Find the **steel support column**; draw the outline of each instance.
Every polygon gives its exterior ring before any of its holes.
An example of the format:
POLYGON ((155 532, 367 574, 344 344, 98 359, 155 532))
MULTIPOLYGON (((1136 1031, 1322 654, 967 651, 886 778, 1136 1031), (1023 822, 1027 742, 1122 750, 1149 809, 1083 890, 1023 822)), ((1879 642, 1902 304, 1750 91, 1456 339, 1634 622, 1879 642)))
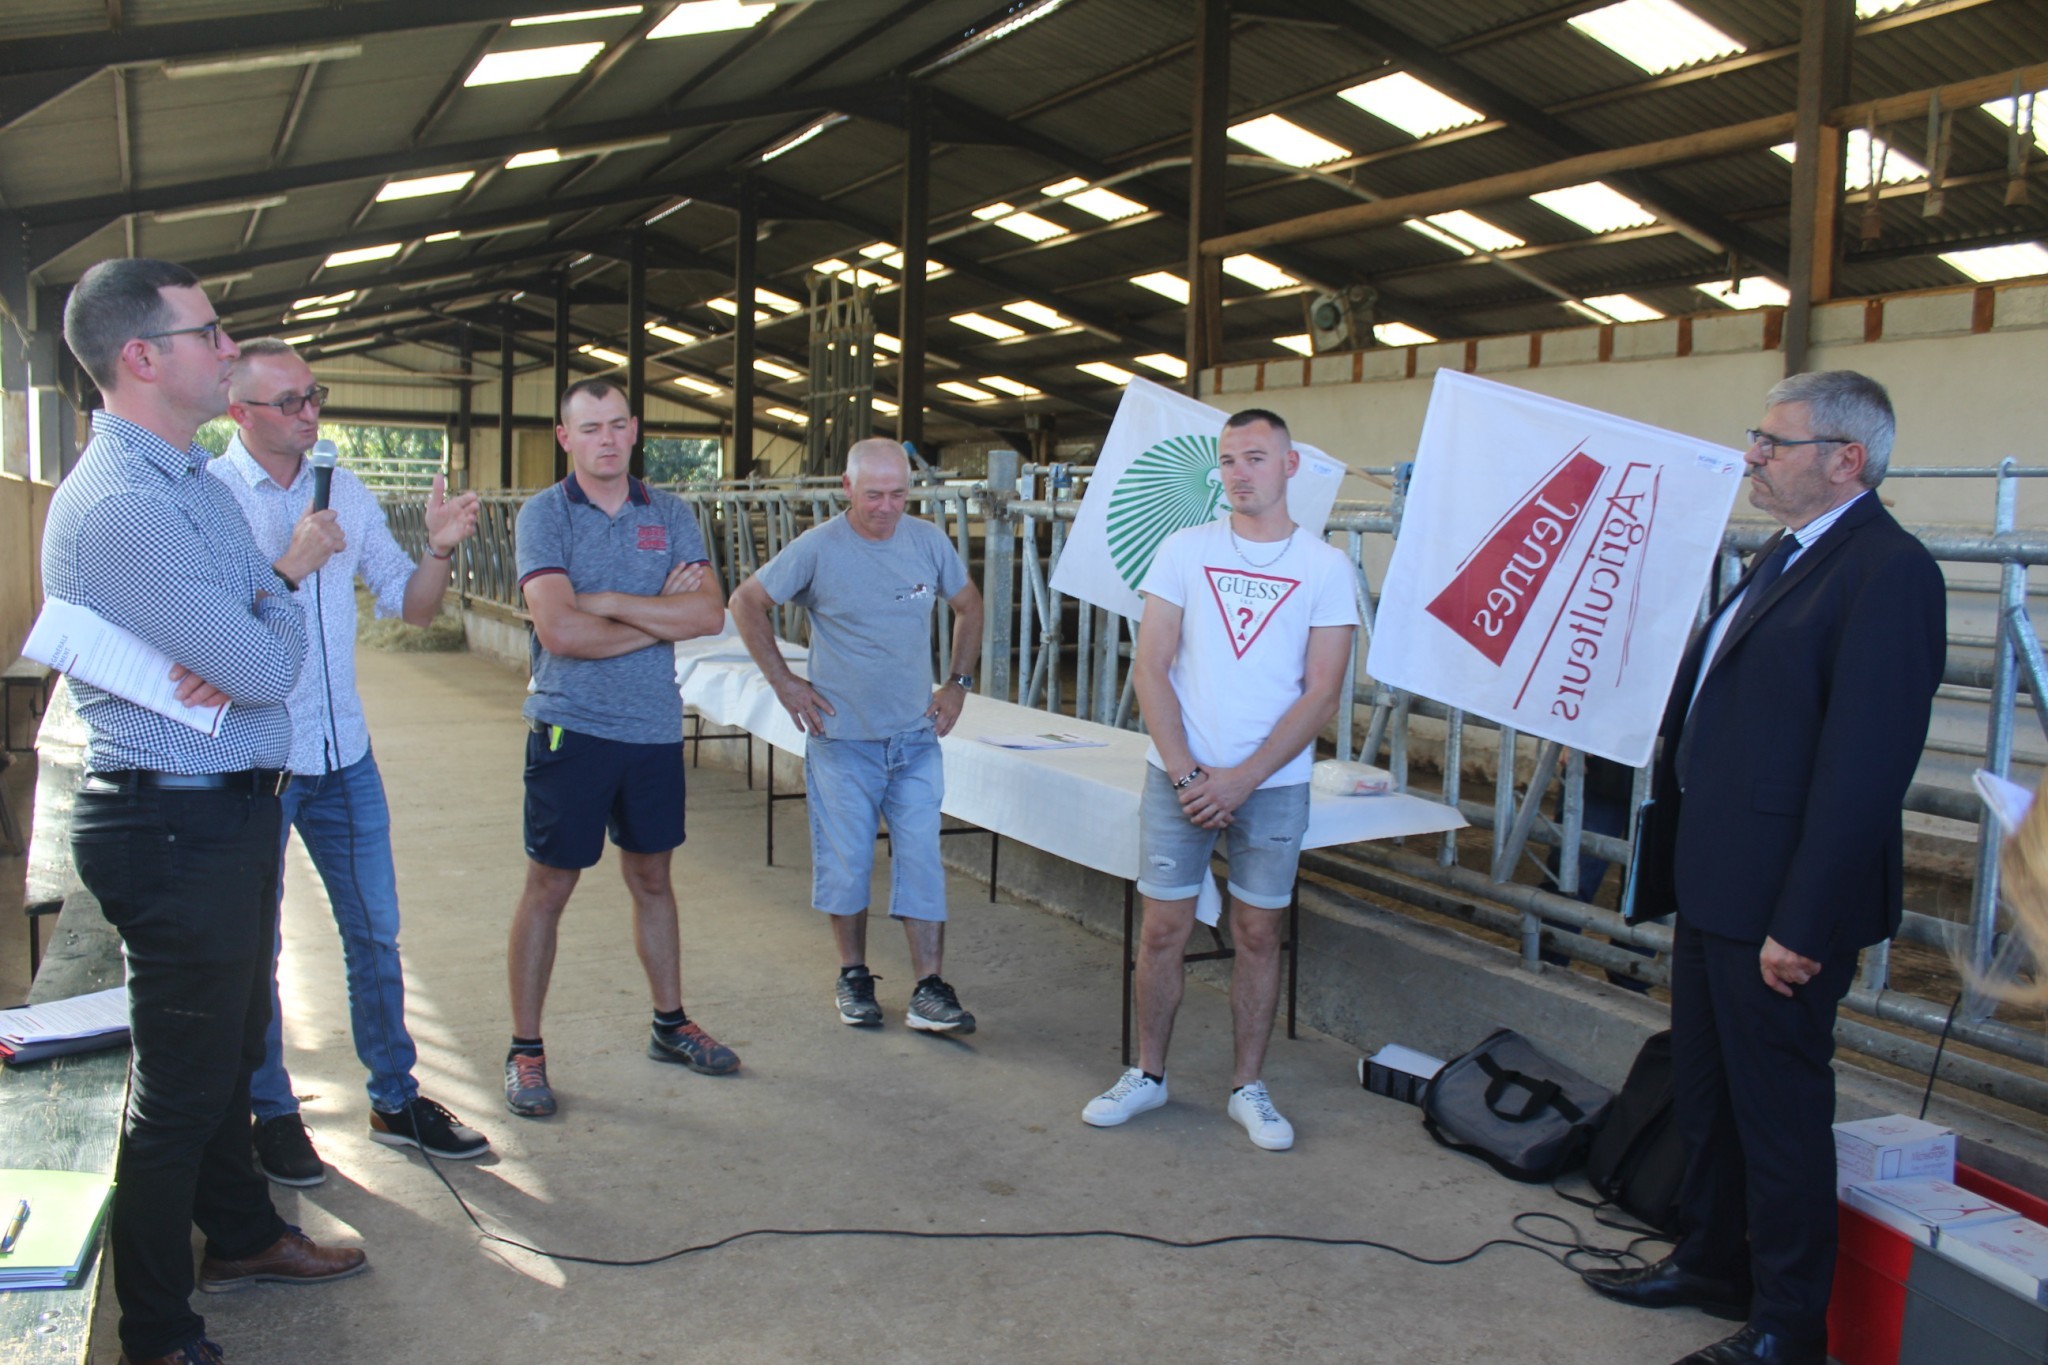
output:
MULTIPOLYGON (((553 357, 553 384, 552 401, 558 404, 570 381, 571 325, 571 286, 567 270, 561 270, 555 278, 553 357)), ((568 471, 567 452, 556 441, 553 462, 554 478, 558 481, 566 477, 568 471)))
POLYGON ((731 478, 746 478, 754 475, 754 378, 756 263, 758 231, 758 188, 750 176, 741 176, 738 189, 738 224, 735 245, 735 324, 733 336, 733 429, 731 478))
POLYGON ((499 488, 507 490, 514 488, 514 404, 515 370, 514 320, 509 309, 501 310, 498 324, 500 337, 499 450, 499 488))
POLYGON ((1811 336, 1813 306, 1832 297, 1839 242, 1837 222, 1844 165, 1842 129, 1825 121, 1825 114, 1847 99, 1850 43, 1854 25, 1853 0, 1804 0, 1795 106, 1795 144, 1789 222, 1789 300, 1783 334, 1784 373, 1789 376, 1806 370, 1811 336))
POLYGON ((26 260, 26 229, 17 215, 0 212, 0 470, 20 477, 29 478, 34 470, 28 447, 28 414, 29 388, 27 335, 30 324, 26 260))
POLYGON ((628 321, 626 383, 628 407, 636 425, 636 437, 628 468, 634 477, 645 477, 645 386, 647 297, 645 228, 635 228, 630 235, 631 246, 628 263, 628 321))
POLYGON ((907 444, 922 445, 925 384, 925 310, 930 208, 931 113, 928 90, 915 84, 908 92, 906 106, 906 152, 904 169, 901 244, 904 260, 899 298, 899 392, 898 439, 907 444))
POLYGON ((463 381, 459 386, 459 404, 456 428, 456 440, 459 462, 452 460, 450 484, 454 489, 465 490, 474 487, 473 434, 473 405, 475 386, 470 379, 474 371, 473 358, 474 337, 472 329, 466 324, 459 329, 459 355, 463 381))
POLYGON ((1186 392, 1199 397, 1201 374, 1222 359, 1221 258, 1202 254, 1202 241, 1222 235, 1225 225, 1225 189, 1229 79, 1230 16, 1228 0, 1197 0, 1195 20, 1195 69, 1190 176, 1188 271, 1190 298, 1186 313, 1184 355, 1188 368, 1186 392))

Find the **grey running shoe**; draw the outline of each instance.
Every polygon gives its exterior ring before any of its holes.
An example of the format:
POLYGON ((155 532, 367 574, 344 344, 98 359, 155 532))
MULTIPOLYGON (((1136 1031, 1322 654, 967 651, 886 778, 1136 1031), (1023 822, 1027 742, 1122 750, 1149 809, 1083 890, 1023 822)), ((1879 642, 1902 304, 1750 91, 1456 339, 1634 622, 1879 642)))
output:
POLYGON ((907 1025, 916 1030, 967 1035, 975 1031, 976 1021, 973 1015, 961 1007, 953 988, 937 975, 922 978, 911 999, 906 1019, 907 1025))
POLYGON ((557 1102, 548 1081, 544 1056, 515 1052, 508 1056, 505 1067, 504 1088, 508 1110, 517 1116, 534 1118, 550 1116, 557 1112, 557 1102))
POLYGON ((836 983, 836 1000, 839 1016, 844 1024, 856 1026, 875 1026, 883 1023, 883 1012, 875 998, 875 983, 881 979, 863 967, 843 970, 836 983))
POLYGON ((729 1074, 740 1069, 740 1060, 732 1049, 714 1039, 693 1021, 684 1025, 673 1033, 667 1033, 658 1028, 651 1031, 647 1054, 655 1060, 680 1064, 702 1074, 715 1075, 729 1074))

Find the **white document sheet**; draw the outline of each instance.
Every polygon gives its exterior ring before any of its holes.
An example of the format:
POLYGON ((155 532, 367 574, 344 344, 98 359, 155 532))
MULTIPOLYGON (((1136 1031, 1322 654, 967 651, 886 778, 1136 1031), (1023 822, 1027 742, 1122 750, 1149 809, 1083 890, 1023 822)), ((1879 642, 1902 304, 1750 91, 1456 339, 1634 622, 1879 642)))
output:
POLYGON ((171 680, 172 659, 125 629, 104 620, 88 607, 48 598, 22 649, 24 656, 215 738, 230 704, 207 707, 186 705, 177 698, 177 684, 171 680))
POLYGON ((127 1030, 129 1026, 127 991, 123 986, 61 1000, 0 1011, 0 1041, 13 1045, 53 1042, 127 1030))

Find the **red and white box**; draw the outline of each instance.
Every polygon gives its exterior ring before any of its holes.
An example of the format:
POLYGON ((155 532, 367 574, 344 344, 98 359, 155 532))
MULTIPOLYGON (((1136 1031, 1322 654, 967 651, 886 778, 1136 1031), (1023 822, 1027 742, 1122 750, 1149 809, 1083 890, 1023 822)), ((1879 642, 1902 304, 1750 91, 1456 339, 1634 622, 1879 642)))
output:
POLYGON ((1849 1186, 1883 1180, 1924 1177, 1954 1180, 1957 1141, 1952 1130, 1905 1115, 1890 1115, 1834 1124, 1837 1194, 1840 1199, 1849 1186))
POLYGON ((2023 1217, 1979 1226, 1955 1228, 1944 1232, 1936 1242, 1937 1253, 2034 1303, 2048 1304, 2048 1227, 2023 1217))
POLYGON ((2017 1211, 1988 1196, 1974 1193, 1946 1179, 1926 1177, 1872 1182, 1850 1186, 1841 1198, 1845 1204, 1899 1231, 1919 1245, 1933 1248, 1941 1236, 1953 1230, 2017 1219, 2017 1211))

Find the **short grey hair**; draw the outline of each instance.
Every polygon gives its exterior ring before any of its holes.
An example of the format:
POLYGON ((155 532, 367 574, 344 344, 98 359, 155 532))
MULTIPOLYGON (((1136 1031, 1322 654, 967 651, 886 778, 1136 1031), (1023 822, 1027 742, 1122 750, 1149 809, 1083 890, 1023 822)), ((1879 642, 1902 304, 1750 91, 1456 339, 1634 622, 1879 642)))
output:
POLYGON ((69 349, 103 394, 113 389, 120 377, 119 356, 128 341, 168 328, 173 312, 160 291, 175 287, 197 287, 200 281, 191 271, 174 263, 144 258, 116 258, 97 263, 86 271, 71 291, 64 310, 63 331, 69 349))
POLYGON ((296 347, 280 338, 264 337, 239 343, 240 355, 231 367, 231 390, 239 390, 247 376, 250 362, 261 359, 287 357, 293 359, 302 359, 296 347))
POLYGON ((849 449, 845 466, 845 474, 850 481, 857 481, 861 468, 879 461, 900 462, 907 472, 910 467, 909 455, 903 445, 887 438, 869 437, 855 443, 849 449))
POLYGON ((1886 388, 1874 379, 1855 371, 1839 370, 1796 374, 1777 383, 1766 396, 1766 408, 1795 402, 1808 405, 1815 432, 1863 444, 1867 454, 1860 482, 1866 488, 1876 488, 1885 477, 1895 437, 1895 414, 1886 388))

